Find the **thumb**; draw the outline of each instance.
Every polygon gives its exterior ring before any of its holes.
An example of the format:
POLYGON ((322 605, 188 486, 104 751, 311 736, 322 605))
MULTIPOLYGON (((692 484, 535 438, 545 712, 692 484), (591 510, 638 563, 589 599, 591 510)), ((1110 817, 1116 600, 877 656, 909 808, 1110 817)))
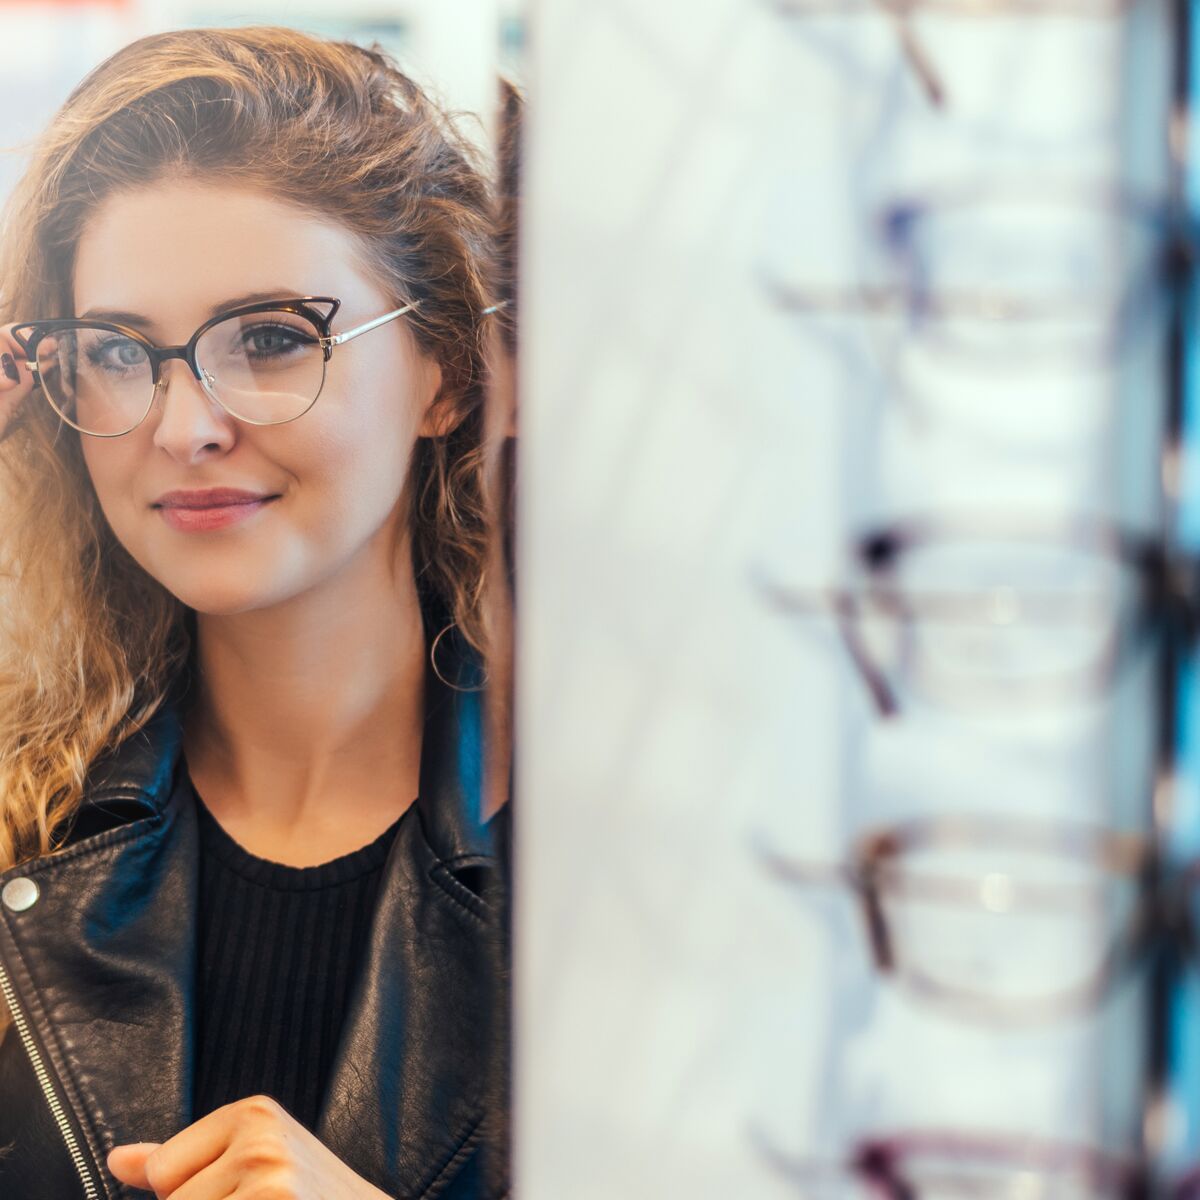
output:
POLYGON ((145 1169, 146 1158, 161 1144, 141 1142, 117 1146, 107 1156, 107 1164, 111 1173, 122 1182, 131 1186, 148 1190, 153 1190, 146 1176, 145 1169))

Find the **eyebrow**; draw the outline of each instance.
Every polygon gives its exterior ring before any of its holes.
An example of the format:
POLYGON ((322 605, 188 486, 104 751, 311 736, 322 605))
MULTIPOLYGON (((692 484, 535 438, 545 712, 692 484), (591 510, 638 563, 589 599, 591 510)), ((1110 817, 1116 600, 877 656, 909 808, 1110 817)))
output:
MULTIPOLYGON (((221 301, 211 306, 208 312, 208 317, 214 317, 224 311, 242 305, 266 300, 299 298, 309 294, 300 290, 284 288, 275 288, 267 290, 251 292, 221 301)), ((79 319, 95 319, 120 324, 149 326, 153 324, 153 319, 136 313, 123 310, 93 308, 82 314, 79 319)))

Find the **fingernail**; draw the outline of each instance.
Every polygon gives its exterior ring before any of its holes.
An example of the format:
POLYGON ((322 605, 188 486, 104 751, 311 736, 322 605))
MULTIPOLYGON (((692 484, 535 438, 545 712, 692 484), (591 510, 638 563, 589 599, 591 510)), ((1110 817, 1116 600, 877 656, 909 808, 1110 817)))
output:
POLYGON ((14 383, 20 382, 20 376, 15 363, 12 357, 9 353, 0 354, 0 366, 3 370, 5 375, 14 383))

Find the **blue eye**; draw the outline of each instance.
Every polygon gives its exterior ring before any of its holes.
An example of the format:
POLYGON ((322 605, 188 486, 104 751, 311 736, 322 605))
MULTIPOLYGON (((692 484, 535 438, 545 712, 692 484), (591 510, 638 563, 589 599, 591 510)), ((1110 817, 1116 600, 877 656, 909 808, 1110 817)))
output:
POLYGON ((241 344, 250 358, 260 361, 279 358, 314 345, 316 340, 309 332, 292 326, 274 323, 263 323, 241 330, 241 344))
POLYGON ((114 336, 94 342, 87 346, 85 358, 89 365, 107 373, 122 374, 142 368, 149 362, 145 348, 134 340, 118 336, 114 336))

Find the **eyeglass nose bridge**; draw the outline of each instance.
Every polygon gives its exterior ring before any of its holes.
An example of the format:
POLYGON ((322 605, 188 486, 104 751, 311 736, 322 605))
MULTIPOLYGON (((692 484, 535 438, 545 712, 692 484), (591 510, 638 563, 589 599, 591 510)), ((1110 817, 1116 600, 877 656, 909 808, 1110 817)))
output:
POLYGON ((220 404, 215 392, 215 381, 209 372, 201 367, 195 356, 194 344, 156 348, 152 362, 153 368, 155 398, 159 395, 160 388, 165 388, 167 378, 161 367, 167 360, 175 358, 183 360, 189 368, 193 376, 212 400, 220 404))

